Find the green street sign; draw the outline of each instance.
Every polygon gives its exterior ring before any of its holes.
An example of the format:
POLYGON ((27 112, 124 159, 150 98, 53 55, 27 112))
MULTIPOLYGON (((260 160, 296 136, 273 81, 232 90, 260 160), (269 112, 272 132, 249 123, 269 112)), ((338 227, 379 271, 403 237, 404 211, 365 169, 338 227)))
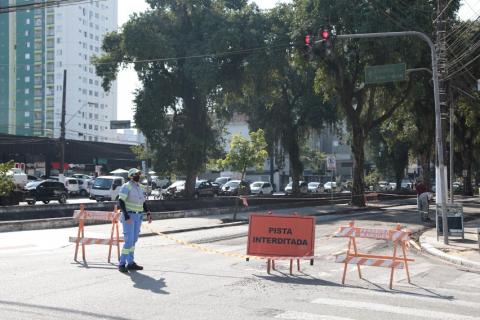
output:
POLYGON ((369 66, 365 67, 365 84, 382 83, 401 81, 404 81, 406 78, 406 63, 401 63, 399 64, 394 64, 373 66, 369 66))

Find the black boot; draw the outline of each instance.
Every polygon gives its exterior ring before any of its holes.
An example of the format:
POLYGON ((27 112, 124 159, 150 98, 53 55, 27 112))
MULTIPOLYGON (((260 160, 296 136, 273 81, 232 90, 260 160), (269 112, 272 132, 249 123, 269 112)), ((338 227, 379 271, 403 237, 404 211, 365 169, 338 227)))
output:
POLYGON ((128 270, 143 270, 143 266, 141 266, 137 265, 134 261, 132 264, 128 264, 127 267, 128 270))
POLYGON ((128 273, 128 270, 126 266, 124 265, 120 265, 119 267, 119 271, 122 273, 128 273))

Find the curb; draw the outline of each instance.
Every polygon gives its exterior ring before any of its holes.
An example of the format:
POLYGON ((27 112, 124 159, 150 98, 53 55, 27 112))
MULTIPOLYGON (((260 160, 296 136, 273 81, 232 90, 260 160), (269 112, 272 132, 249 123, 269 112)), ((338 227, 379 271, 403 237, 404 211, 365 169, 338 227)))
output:
POLYGON ((446 253, 436 248, 425 240, 425 236, 422 235, 419 240, 422 250, 431 255, 454 264, 463 266, 468 268, 475 269, 480 271, 480 263, 472 261, 462 258, 453 256, 446 253))

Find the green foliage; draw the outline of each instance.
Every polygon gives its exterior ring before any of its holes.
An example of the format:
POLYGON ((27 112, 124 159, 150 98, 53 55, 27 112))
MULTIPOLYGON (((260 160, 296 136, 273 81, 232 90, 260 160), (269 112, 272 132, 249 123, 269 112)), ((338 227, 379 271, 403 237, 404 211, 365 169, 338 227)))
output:
POLYGON ((371 186, 375 187, 377 185, 381 178, 379 172, 376 170, 372 170, 370 173, 365 176, 365 184, 367 188, 371 186))
POLYGON ((230 149, 225 158, 217 161, 219 167, 223 168, 227 167, 236 172, 241 172, 243 180, 247 168, 251 167, 255 167, 259 170, 263 168, 264 163, 268 155, 266 150, 267 144, 265 140, 264 131, 260 129, 255 132, 249 132, 250 139, 247 139, 237 134, 232 136, 230 145, 230 149))
POLYGON ((302 149, 301 152, 301 160, 304 165, 306 168, 310 168, 314 173, 320 175, 320 172, 324 170, 325 164, 326 154, 317 150, 313 150, 309 148, 309 147, 305 145, 302 149))
POLYGON ((0 196, 6 196, 10 194, 14 189, 14 183, 12 177, 12 176, 7 175, 7 172, 14 167, 14 162, 12 161, 8 161, 10 162, 2 163, 0 165, 0 196))
POLYGON ((121 32, 113 32, 106 37, 102 45, 105 55, 95 58, 97 74, 103 78, 103 87, 108 90, 120 67, 132 62, 143 87, 136 91, 135 106, 135 123, 149 141, 154 157, 155 171, 164 172, 170 171, 187 176, 187 194, 193 195, 195 179, 199 172, 204 169, 208 159, 218 157, 222 143, 220 136, 222 129, 217 123, 213 115, 218 106, 218 101, 231 90, 236 90, 242 74, 244 54, 228 54, 245 48, 258 47, 261 43, 255 42, 257 29, 253 26, 259 14, 255 6, 247 5, 247 1, 237 0, 207 0, 203 1, 172 0, 148 1, 151 7, 149 11, 133 16, 123 27, 121 32))

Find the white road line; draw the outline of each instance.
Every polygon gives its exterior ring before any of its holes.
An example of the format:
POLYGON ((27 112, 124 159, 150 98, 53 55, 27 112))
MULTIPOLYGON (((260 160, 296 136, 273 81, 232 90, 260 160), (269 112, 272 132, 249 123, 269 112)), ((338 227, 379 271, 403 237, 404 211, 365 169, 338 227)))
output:
POLYGON ((287 311, 283 313, 276 316, 275 318, 280 319, 301 320, 355 320, 351 318, 340 317, 328 315, 322 315, 310 313, 293 311, 287 311))
POLYGON ((361 310, 381 312, 410 316, 434 319, 450 320, 456 320, 460 319, 465 320, 480 320, 480 317, 473 317, 465 315, 438 311, 408 307, 402 307, 391 305, 376 303, 354 301, 341 299, 342 300, 325 298, 320 298, 311 302, 313 303, 343 308, 351 308, 361 310))
POLYGON ((387 297, 405 299, 410 299, 416 302, 421 301, 440 304, 450 306, 462 306, 471 308, 480 309, 480 302, 473 302, 454 299, 448 299, 434 296, 428 297, 424 295, 419 295, 415 293, 403 293, 392 291, 380 291, 364 289, 347 288, 343 288, 338 291, 341 293, 345 293, 358 294, 364 296, 383 297, 387 297))

